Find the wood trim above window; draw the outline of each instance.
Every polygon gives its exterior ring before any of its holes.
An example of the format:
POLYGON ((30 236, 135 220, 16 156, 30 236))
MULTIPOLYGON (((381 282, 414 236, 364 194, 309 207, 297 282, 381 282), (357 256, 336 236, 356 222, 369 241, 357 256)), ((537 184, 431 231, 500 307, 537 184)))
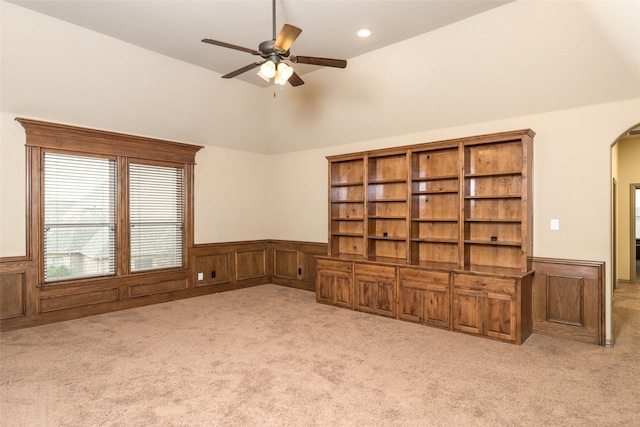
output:
POLYGON ((25 129, 27 136, 26 145, 50 149, 69 150, 79 152, 140 158, 140 159, 195 164, 195 155, 203 146, 187 144, 119 133, 22 118, 15 118, 25 129))
MULTIPOLYGON (((177 270, 186 270, 188 266, 188 252, 193 244, 193 193, 195 156, 202 146, 181 143, 47 122, 22 118, 15 118, 24 127, 26 134, 27 174, 27 258, 34 262, 37 272, 34 286, 39 287, 44 285, 43 260, 43 184, 42 165, 44 152, 60 152, 73 155, 96 157, 110 157, 116 159, 118 171, 117 195, 118 207, 117 219, 118 243, 115 278, 124 279, 132 273, 123 265, 129 260, 127 220, 128 165, 130 161, 179 167, 183 169, 185 190, 184 213, 183 266, 177 270)), ((91 279, 83 278, 56 283, 56 285, 71 286, 75 284, 103 280, 99 278, 91 279)), ((162 275, 172 269, 157 270, 157 274, 162 275)))

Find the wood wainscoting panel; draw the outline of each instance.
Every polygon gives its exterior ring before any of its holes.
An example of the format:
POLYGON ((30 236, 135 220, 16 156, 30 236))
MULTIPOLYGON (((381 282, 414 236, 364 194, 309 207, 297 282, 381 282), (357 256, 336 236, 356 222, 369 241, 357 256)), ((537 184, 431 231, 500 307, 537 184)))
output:
POLYGON ((298 242, 292 241, 281 241, 275 240, 271 242, 271 251, 273 254, 272 279, 272 283, 285 286, 312 291, 316 291, 316 278, 317 270, 315 257, 318 255, 326 255, 328 250, 328 245, 324 243, 298 242))
POLYGON ((225 254, 205 255, 196 256, 195 259, 194 282, 196 287, 226 283, 230 282, 231 278, 231 270, 230 253, 223 253, 225 254), (199 278, 199 274, 202 274, 202 279, 199 278))
POLYGON ((546 321, 553 322, 575 326, 584 326, 584 279, 581 277, 571 277, 554 275, 548 274, 546 284, 546 321))
POLYGON ((157 294, 161 294, 171 292, 187 289, 188 285, 187 278, 183 279, 172 280, 149 283, 145 283, 130 285, 128 288, 128 296, 131 298, 139 297, 157 294))
POLYGON ((240 280, 256 278, 266 276, 266 249, 256 249, 258 250, 238 251, 236 253, 236 279, 240 280))
MULTIPOLYGON (((303 254, 301 279, 305 282, 309 282, 315 284, 315 281, 317 273, 317 263, 315 257, 317 253, 315 252, 304 252, 303 254)), ((323 245, 321 250, 321 254, 327 254, 327 246, 323 245)), ((311 290, 315 290, 315 287, 311 290)))
POLYGON ((274 276, 296 279, 298 278, 299 271, 298 262, 298 252, 294 250, 284 250, 276 248, 274 251, 274 276))
POLYGON ((24 271, 15 273, 6 273, 0 274, 0 319, 9 319, 26 315, 26 280, 24 271))
POLYGON ((596 262, 541 258, 533 258, 533 267, 535 271, 533 278, 533 332, 588 343, 605 345, 604 308, 604 293, 605 267, 603 262, 596 262))
POLYGON ((113 288, 95 290, 91 291, 65 294, 39 297, 39 313, 44 313, 99 304, 117 301, 119 298, 119 287, 111 287, 113 288))

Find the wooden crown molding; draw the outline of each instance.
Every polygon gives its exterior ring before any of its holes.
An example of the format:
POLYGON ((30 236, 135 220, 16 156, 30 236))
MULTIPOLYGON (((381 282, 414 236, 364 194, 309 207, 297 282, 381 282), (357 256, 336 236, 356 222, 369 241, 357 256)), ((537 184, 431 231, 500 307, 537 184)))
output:
POLYGON ((106 155, 119 155, 135 158, 191 164, 195 164, 195 155, 203 146, 170 141, 81 127, 17 117, 16 119, 24 128, 28 136, 26 145, 51 149, 82 151, 106 155))

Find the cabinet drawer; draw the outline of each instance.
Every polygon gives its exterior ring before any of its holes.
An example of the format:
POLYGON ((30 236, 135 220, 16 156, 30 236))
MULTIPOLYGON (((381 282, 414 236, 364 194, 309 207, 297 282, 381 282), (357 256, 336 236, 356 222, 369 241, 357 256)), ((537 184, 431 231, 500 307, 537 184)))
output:
POLYGON ((486 276, 467 275, 455 274, 454 277, 454 287, 461 287, 489 292, 494 292, 512 294, 516 292, 516 280, 512 279, 505 279, 486 276))
POLYGON ((395 279, 396 275, 396 267, 373 265, 359 264, 355 264, 355 274, 360 275, 366 275, 370 276, 386 278, 395 279))
POLYGON ((431 284, 448 285, 449 281, 449 273, 433 271, 429 271, 421 270, 410 268, 399 268, 399 280, 408 280, 429 283, 427 284, 431 284))
POLYGON ((353 267, 351 262, 335 261, 323 259, 317 259, 317 270, 325 270, 340 271, 348 273, 351 273, 353 267))

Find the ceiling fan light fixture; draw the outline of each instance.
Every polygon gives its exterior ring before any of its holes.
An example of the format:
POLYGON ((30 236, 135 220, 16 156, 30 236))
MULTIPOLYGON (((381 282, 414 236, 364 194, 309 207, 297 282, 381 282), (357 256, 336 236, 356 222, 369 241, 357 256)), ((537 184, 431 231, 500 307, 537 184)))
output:
POLYGON ((276 74, 276 66, 274 62, 270 60, 268 60, 261 65, 259 75, 264 78, 268 79, 273 78, 276 74))
POLYGON ((277 69, 278 73, 282 79, 286 82, 293 75, 294 69, 290 66, 283 62, 282 62, 278 64, 277 69))

